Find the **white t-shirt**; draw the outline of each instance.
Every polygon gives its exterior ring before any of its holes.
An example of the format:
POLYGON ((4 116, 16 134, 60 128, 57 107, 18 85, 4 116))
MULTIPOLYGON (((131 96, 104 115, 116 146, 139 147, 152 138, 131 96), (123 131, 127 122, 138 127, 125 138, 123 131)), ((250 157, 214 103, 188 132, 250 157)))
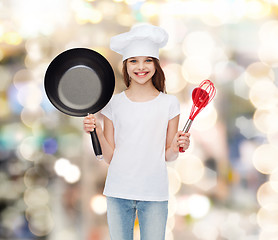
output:
POLYGON ((136 200, 155 201, 163 201, 168 200, 168 179, 167 168, 165 160, 165 150, 168 121, 176 116, 180 114, 180 104, 175 96, 165 94, 161 92, 155 99, 145 102, 134 102, 129 99, 124 92, 113 96, 111 100, 101 112, 104 115, 113 122, 115 146, 113 157, 109 166, 104 191, 104 195, 113 197, 136 200))

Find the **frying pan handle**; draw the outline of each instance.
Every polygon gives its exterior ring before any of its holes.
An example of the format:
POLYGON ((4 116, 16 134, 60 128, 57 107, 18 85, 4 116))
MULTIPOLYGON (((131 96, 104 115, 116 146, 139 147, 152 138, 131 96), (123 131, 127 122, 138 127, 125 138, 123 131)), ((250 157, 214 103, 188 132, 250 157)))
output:
MULTIPOLYGON (((183 132, 187 133, 189 130, 192 124, 193 120, 189 119, 188 119, 183 129, 183 132)), ((183 150, 183 147, 180 147, 179 150, 179 152, 184 153, 182 152, 186 152, 183 150)))
POLYGON ((98 160, 102 160, 103 158, 102 151, 98 137, 95 130, 91 132, 90 132, 93 148, 96 156, 98 160))

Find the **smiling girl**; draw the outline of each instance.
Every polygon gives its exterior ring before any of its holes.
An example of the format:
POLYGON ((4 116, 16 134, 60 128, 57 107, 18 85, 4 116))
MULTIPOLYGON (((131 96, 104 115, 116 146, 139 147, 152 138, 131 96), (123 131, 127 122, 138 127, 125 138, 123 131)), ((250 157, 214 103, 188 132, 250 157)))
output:
POLYGON ((109 103, 101 112, 103 116, 103 130, 97 118, 93 114, 84 118, 84 130, 88 133, 93 130, 97 131, 102 149, 104 159, 109 165, 104 191, 107 198, 107 218, 111 240, 132 240, 135 217, 137 212, 139 223, 141 240, 164 240, 168 211, 168 178, 166 162, 176 160, 181 146, 185 151, 189 146, 189 134, 178 131, 179 117, 179 103, 176 97, 165 93, 165 77, 159 63, 159 48, 163 47, 168 42, 168 35, 162 28, 146 24, 134 27, 129 32, 118 35, 111 39, 111 49, 123 56, 123 78, 127 89, 119 94, 115 94, 109 103))

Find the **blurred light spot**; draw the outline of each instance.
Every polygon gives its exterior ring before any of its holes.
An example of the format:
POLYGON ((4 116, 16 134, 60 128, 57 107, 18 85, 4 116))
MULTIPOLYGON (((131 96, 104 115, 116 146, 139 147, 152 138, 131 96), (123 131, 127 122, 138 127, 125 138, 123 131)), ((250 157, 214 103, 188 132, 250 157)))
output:
POLYGON ((259 31, 259 37, 261 42, 264 43, 270 42, 274 43, 276 40, 278 36, 277 33, 278 35, 277 29, 278 31, 278 21, 276 20, 270 20, 266 22, 261 26, 261 27, 259 31))
POLYGON ((199 239, 204 240, 215 240, 219 239, 219 231, 217 227, 212 223, 208 220, 204 221, 200 220, 194 224, 193 231, 194 235, 199 239))
POLYGON ((22 140, 28 135, 28 131, 19 123, 13 123, 11 124, 5 124, 0 130, 0 136, 1 144, 3 148, 8 150, 13 149, 15 149, 22 140))
POLYGON ((187 83, 187 81, 183 78, 182 74, 182 70, 180 65, 178 64, 168 64, 163 68, 164 70, 166 81, 166 86, 167 92, 172 93, 172 94, 180 92, 183 88, 184 89, 187 83))
POLYGON ((57 151, 58 147, 56 139, 50 138, 48 138, 44 140, 43 147, 44 152, 48 154, 55 154, 57 151))
POLYGON ((18 150, 21 156, 22 157, 27 160, 32 161, 33 161, 38 158, 41 154, 40 152, 39 154, 39 143, 35 137, 27 137, 21 142, 18 148, 18 150))
MULTIPOLYGON (((0 61, 2 61, 4 59, 5 55, 4 51, 1 49, 0 50, 0 61)), ((0 37, 0 43, 1 41, 1 35, 0 37)))
POLYGON ((180 156, 177 163, 175 167, 181 178, 181 181, 185 184, 194 184, 200 181, 204 174, 204 166, 201 160, 195 156, 193 155, 188 155, 181 155, 180 156))
POLYGON ((71 157, 79 156, 81 151, 82 146, 82 142, 80 141, 80 137, 78 134, 72 133, 65 133, 58 136, 58 142, 59 150, 64 156, 71 157))
POLYGON ((233 79, 234 85, 234 91, 235 95, 240 97, 246 100, 249 100, 249 89, 243 80, 243 74, 239 76, 239 77, 234 80, 233 79))
POLYGON ((18 34, 20 33, 14 32, 8 32, 4 34, 3 37, 4 40, 7 44, 12 45, 18 45, 22 43, 22 37, 18 34))
POLYGON ((142 14, 143 15, 147 17, 153 17, 159 14, 159 5, 156 3, 152 1, 147 1, 149 2, 144 2, 144 3, 141 8, 140 10, 142 14))
POLYGON ((264 23, 260 29, 259 34, 261 45, 258 51, 259 57, 261 61, 273 66, 273 67, 277 67, 278 65, 278 48, 277 44, 278 38, 278 21, 276 20, 272 20, 265 23, 264 23))
POLYGON ((201 1, 194 1, 190 0, 186 1, 176 1, 168 0, 166 1, 167 3, 163 5, 161 16, 165 15, 168 16, 168 15, 173 17, 190 16, 188 17, 200 16, 205 13, 207 9, 209 6, 207 2, 201 1))
POLYGON ((256 133, 255 129, 256 130, 254 126, 253 121, 252 119, 247 119, 247 118, 243 116, 239 116, 241 117, 236 118, 235 125, 240 131, 241 134, 248 139, 249 139, 254 136, 255 132, 256 133))
POLYGON ((117 14, 116 19, 118 24, 120 24, 122 26, 129 27, 134 23, 134 19, 131 14, 125 13, 121 13, 123 14, 117 14))
POLYGON ((51 0, 40 2, 33 0, 25 0, 24 2, 20 1, 12 4, 13 6, 11 14, 13 17, 15 23, 16 21, 18 30, 25 38, 37 36, 41 34, 44 35, 49 35, 54 32, 54 28, 60 28, 68 25, 69 15, 68 1, 64 0, 54 1, 56 0, 51 0))
MULTIPOLYGON (((20 198, 25 187, 20 184, 15 184, 15 182, 9 179, 8 179, 7 175, 4 175, 2 171, 2 174, 0 171, 0 179, 1 183, 0 190, 0 195, 2 200, 7 202, 16 200, 20 198)), ((11 178, 11 176, 8 177, 11 178)))
POLYGON ((18 95, 18 90, 13 84, 11 85, 10 86, 8 90, 8 94, 9 104, 11 109, 13 113, 18 114, 20 113, 23 107, 22 106, 19 102, 17 97, 18 95))
POLYGON ((199 131, 203 131, 211 129, 214 125, 215 126, 218 116, 217 112, 215 108, 211 103, 209 106, 207 106, 194 120, 194 124, 193 122, 192 128, 196 129, 199 131))
POLYGON ((46 174, 43 170, 36 167, 32 167, 32 168, 27 169, 24 175, 24 182, 26 186, 26 187, 31 188, 40 186, 42 187, 46 187, 48 183, 48 179, 47 172, 46 174))
POLYGON ((37 108, 24 108, 20 114, 22 123, 31 128, 33 128, 36 124, 40 123, 41 119, 44 117, 45 113, 43 109, 39 106, 35 107, 37 108))
POLYGON ((50 41, 45 37, 38 37, 36 38, 28 39, 25 44, 25 46, 27 54, 28 59, 34 62, 39 61, 40 61, 48 55, 50 51, 50 41))
POLYGON ((189 196, 184 195, 182 196, 177 197, 177 205, 176 214, 181 216, 185 216, 189 214, 188 197, 189 196))
POLYGON ((232 23, 236 23, 244 16, 245 12, 245 5, 244 1, 228 1, 216 0, 211 2, 211 5, 207 8, 206 13, 208 13, 201 16, 201 17, 204 23, 209 24, 207 25, 218 26, 223 24, 232 23))
POLYGON ((278 192, 273 189, 271 182, 266 182, 260 186, 257 192, 257 199, 261 207, 262 207, 270 211, 275 210, 273 211, 278 210, 278 192))
POLYGON ((64 174, 64 179, 69 183, 74 183, 79 181, 80 179, 81 174, 80 170, 77 166, 72 164, 71 166, 70 164, 70 168, 69 166, 65 175, 64 174))
POLYGON ((203 22, 207 25, 215 27, 215 26, 219 26, 223 24, 224 24, 223 19, 221 19, 217 16, 213 14, 207 13, 204 14, 200 16, 200 17, 203 22))
POLYGON ((9 103, 6 97, 7 96, 1 96, 0 94, 0 118, 4 119, 6 117, 10 114, 10 110, 9 103))
POLYGON ((65 229, 57 230, 55 231, 55 235, 54 239, 57 240, 63 239, 70 240, 76 240, 77 236, 77 234, 75 230, 76 229, 70 228, 63 228, 65 229))
POLYGON ((107 209, 106 198, 102 195, 97 195, 93 197, 92 198, 90 202, 91 209, 96 213, 96 214, 101 215, 105 213, 106 213, 107 209))
MULTIPOLYGON (((3 209, 1 212, 1 226, 6 229, 15 229, 21 227, 23 223, 21 216, 21 214, 20 210, 15 207, 11 206, 6 206, 8 207, 4 208, 3 209)), ((5 237, 1 239, 7 239, 5 237)))
POLYGON ((257 109, 255 112, 253 117, 254 123, 257 129, 264 133, 270 133, 268 134, 275 133, 277 129, 278 115, 278 110, 271 109, 267 110, 263 109, 257 109))
MULTIPOLYGON (((262 208, 258 211, 257 216, 257 221, 260 227, 264 230, 269 232, 273 232, 277 231, 278 227, 278 220, 277 222, 278 216, 278 204, 276 209, 274 209, 270 210, 266 208, 262 208)), ((268 237, 267 239, 269 239, 268 237)), ((277 238, 277 235, 276 236, 277 238)))
POLYGON ((17 71, 14 76, 13 81, 16 88, 19 89, 30 81, 33 80, 33 74, 30 70, 24 69, 20 69, 22 70, 17 71))
POLYGON ((168 218, 174 217, 175 214, 177 210, 177 200, 175 196, 173 194, 172 197, 171 195, 169 199, 168 210, 168 218))
POLYGON ((47 235, 53 230, 54 226, 54 221, 51 213, 48 207, 46 206, 40 206, 36 207, 28 207, 25 212, 26 218, 27 219, 29 223, 28 225, 31 232, 35 235, 39 237, 45 236, 47 235))
POLYGON ((270 184, 274 191, 276 191, 278 194, 278 168, 276 168, 271 174, 269 180, 270 184))
POLYGON ((103 17, 103 14, 97 9, 92 7, 91 5, 80 2, 80 4, 76 5, 76 7, 74 9, 76 13, 76 21, 80 24, 84 24, 89 22, 93 24, 96 24, 102 21, 103 17))
POLYGON ((175 220, 175 216, 171 216, 173 217, 167 219, 167 223, 166 232, 169 231, 167 232, 172 232, 174 230, 176 221, 175 220))
POLYGON ((165 231, 166 238, 164 239, 170 240, 174 240, 174 237, 173 232, 168 229, 167 228, 166 226, 166 233, 165 231))
POLYGON ((24 107, 32 110, 38 108, 42 100, 42 91, 36 84, 30 83, 22 86, 21 87, 18 92, 18 100, 23 107, 24 105, 24 107))
MULTIPOLYGON (((277 147, 278 147, 278 128, 277 123, 276 126, 274 126, 271 129, 271 131, 268 131, 267 136, 268 141, 272 146, 277 147)), ((274 123, 273 126, 274 124, 275 125, 274 123)))
POLYGON ((266 16, 270 13, 271 9, 271 7, 268 3, 257 0, 249 0, 251 1, 246 1, 246 15, 251 18, 257 19, 262 18, 266 16))
MULTIPOLYGON (((25 169, 24 164, 22 162, 18 161, 11 161, 8 166, 7 168, 7 172, 9 173, 11 177, 14 176, 20 176, 24 173, 25 169)), ((21 181, 21 178, 20 179, 21 181)))
POLYGON ((192 194, 188 199, 188 204, 189 214, 194 218, 198 219, 203 217, 208 214, 210 207, 210 203, 209 199, 205 196, 196 194, 192 194))
POLYGON ((274 71, 267 65, 261 62, 257 62, 249 65, 246 69, 245 76, 244 74, 245 80, 246 82, 249 87, 251 87, 256 83, 260 81, 274 81, 275 77, 274 75, 274 71))
POLYGON ((55 162, 54 169, 57 175, 59 176, 63 176, 64 174, 64 169, 65 169, 70 165, 70 161, 66 159, 62 158, 59 159, 55 162))
POLYGON ((180 190, 181 186, 181 182, 180 177, 176 170, 170 167, 168 167, 168 171, 169 185, 169 194, 174 195, 180 190))
POLYGON ((268 44, 263 44, 265 45, 261 45, 258 51, 258 54, 261 61, 272 66, 273 67, 277 67, 278 65, 278 46, 276 45, 273 47, 268 44))
POLYGON ((119 9, 118 9, 116 4, 114 4, 110 1, 102 1, 98 3, 98 7, 97 7, 99 11, 103 14, 103 18, 114 21, 114 19, 117 14, 119 9))
MULTIPOLYGON (((235 82, 235 79, 239 78, 242 73, 244 72, 244 68, 243 67, 238 65, 237 63, 233 61, 229 61, 228 59, 223 59, 223 60, 216 63, 214 67, 214 71, 215 79, 219 79, 219 84, 222 84, 227 82, 234 82, 234 83, 236 85, 241 84, 242 86, 242 82, 235 82)), ((235 89, 238 89, 236 86, 235 87, 235 89)))
POLYGON ((278 90, 274 83, 273 83, 269 81, 260 81, 252 85, 249 95, 250 100, 252 103, 256 108, 267 109, 275 107, 277 103, 278 99, 278 90))
POLYGON ((242 217, 241 216, 239 213, 228 213, 228 215, 224 221, 222 219, 220 229, 221 237, 225 239, 229 239, 231 235, 237 239, 246 239, 246 235, 245 231, 241 226, 242 217))
POLYGON ((217 173, 214 171, 206 167, 205 166, 205 170, 204 175, 200 182, 197 183, 196 186, 201 189, 205 191, 208 191, 214 188, 217 184, 217 173))
POLYGON ((9 68, 4 67, 0 66, 0 79, 1 77, 0 86, 0 93, 1 91, 5 91, 7 90, 9 85, 11 81, 12 76, 9 70, 9 68))
POLYGON ((196 57, 209 58, 213 55, 214 49, 214 41, 210 34, 206 32, 196 31, 198 32, 193 32, 189 34, 188 35, 185 39, 183 43, 182 47, 184 54, 188 57, 196 57))
POLYGON ((182 73, 184 78, 190 83, 195 84, 199 84, 202 80, 207 79, 208 79, 212 71, 212 67, 210 62, 206 59, 201 57, 189 57, 183 62, 182 67, 182 73))
POLYGON ((143 2, 146 0, 124 0, 124 2, 128 5, 133 5, 137 3, 143 2))
POLYGON ((278 233, 278 229, 276 230, 266 231, 268 230, 261 229, 260 232, 259 236, 259 240, 277 240, 278 233))
POLYGON ((278 153, 278 149, 269 144, 263 144, 256 149, 253 155, 253 164, 258 171, 264 174, 271 174, 273 170, 278 167, 278 158, 277 160, 278 153))
POLYGON ((60 158, 55 162, 54 169, 57 174, 57 175, 62 177, 69 183, 74 183, 79 181, 80 179, 81 173, 79 168, 75 165, 70 163, 70 161, 66 159, 62 158, 60 158))
POLYGON ((24 202, 25 202, 27 206, 32 207, 37 207, 47 205, 49 200, 49 196, 48 191, 44 188, 27 188, 24 194, 24 202))

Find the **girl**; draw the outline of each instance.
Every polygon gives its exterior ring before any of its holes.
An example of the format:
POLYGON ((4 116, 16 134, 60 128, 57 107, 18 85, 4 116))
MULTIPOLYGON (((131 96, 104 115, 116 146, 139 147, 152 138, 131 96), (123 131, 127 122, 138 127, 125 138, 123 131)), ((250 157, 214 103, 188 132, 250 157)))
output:
POLYGON ((178 156, 180 146, 185 150, 189 147, 189 133, 178 131, 179 115, 179 103, 176 97, 165 94, 165 77, 159 63, 159 48, 164 46, 168 40, 168 35, 162 28, 150 25, 140 25, 133 28, 129 32, 118 35, 111 39, 111 49, 123 55, 123 76, 127 89, 119 94, 114 95, 109 103, 101 112, 104 116, 103 127, 93 114, 84 118, 84 130, 88 133, 93 130, 97 131, 104 158, 109 165, 104 192, 107 198, 107 217, 110 235, 112 240, 132 240, 135 217, 137 212, 139 223, 141 240, 165 240, 165 232, 168 210, 168 179, 166 161, 174 161, 178 156))

